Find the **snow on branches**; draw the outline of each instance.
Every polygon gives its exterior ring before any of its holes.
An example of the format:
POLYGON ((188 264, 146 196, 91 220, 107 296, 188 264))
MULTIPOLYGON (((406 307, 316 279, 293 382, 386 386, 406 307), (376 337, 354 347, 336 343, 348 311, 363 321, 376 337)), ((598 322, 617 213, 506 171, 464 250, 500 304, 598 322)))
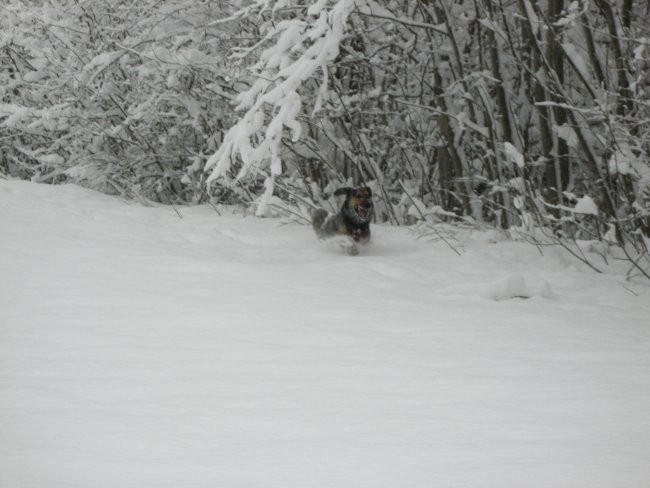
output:
MULTIPOLYGON (((339 55, 339 46, 345 34, 347 20, 352 11, 358 6, 359 0, 340 0, 331 5, 325 0, 319 0, 308 8, 305 15, 279 21, 272 26, 259 45, 275 38, 275 43, 263 51, 253 69, 257 78, 251 88, 237 96, 237 110, 246 110, 242 117, 226 134, 219 150, 210 157, 206 164, 206 171, 210 172, 208 183, 220 178, 227 179, 234 159, 238 157, 242 164, 235 178, 239 179, 266 168, 270 169, 265 185, 265 191, 258 203, 257 215, 263 215, 274 190, 274 178, 282 173, 281 150, 282 138, 287 127, 290 131, 294 143, 302 136, 302 124, 297 120, 305 102, 300 90, 307 80, 319 78, 319 90, 311 110, 312 114, 319 110, 328 88, 328 64, 339 55)), ((257 0, 260 15, 271 8, 274 14, 280 10, 289 6, 288 0, 278 0, 272 8, 267 0, 257 0)), ((254 47, 239 54, 243 56, 249 53, 254 47)))

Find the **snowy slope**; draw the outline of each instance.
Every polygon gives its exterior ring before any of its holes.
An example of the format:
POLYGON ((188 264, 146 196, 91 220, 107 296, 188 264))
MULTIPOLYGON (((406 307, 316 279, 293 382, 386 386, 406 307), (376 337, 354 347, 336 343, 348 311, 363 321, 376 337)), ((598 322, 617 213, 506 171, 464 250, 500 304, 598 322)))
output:
POLYGON ((642 283, 627 283, 616 269, 599 276, 553 248, 540 255, 533 246, 509 242, 492 243, 479 233, 457 244, 461 257, 442 242, 417 241, 407 229, 374 226, 374 244, 354 258, 317 242, 308 227, 267 219, 217 214, 208 207, 181 209, 182 219, 170 208, 145 208, 72 186, 51 187, 0 179, 0 488, 153 487, 373 488, 650 487, 650 288, 642 283))

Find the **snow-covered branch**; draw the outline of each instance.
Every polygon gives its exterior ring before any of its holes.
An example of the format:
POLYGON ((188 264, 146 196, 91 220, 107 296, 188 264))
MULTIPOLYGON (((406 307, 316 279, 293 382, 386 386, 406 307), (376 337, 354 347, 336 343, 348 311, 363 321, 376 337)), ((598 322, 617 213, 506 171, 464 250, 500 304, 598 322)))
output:
MULTIPOLYGON (((265 192, 258 209, 258 214, 263 214, 273 191, 273 178, 282 174, 281 145, 286 129, 291 131, 292 141, 296 142, 302 134, 302 127, 297 118, 306 102, 300 94, 307 80, 317 78, 321 86, 311 108, 312 115, 320 109, 328 87, 328 65, 339 55, 339 47, 346 32, 346 26, 349 15, 357 7, 360 0, 339 0, 330 6, 323 0, 308 7, 305 19, 299 17, 283 20, 274 25, 264 38, 274 40, 274 44, 263 51, 258 62, 253 69, 257 79, 250 89, 237 96, 237 110, 245 110, 244 116, 226 133, 222 146, 208 159, 205 170, 210 172, 208 183, 227 176, 234 158, 240 157, 242 164, 236 178, 241 178, 267 165, 271 169, 265 192)), ((273 9, 286 6, 284 2, 277 2, 273 9)), ((270 7, 266 1, 264 7, 270 7)))

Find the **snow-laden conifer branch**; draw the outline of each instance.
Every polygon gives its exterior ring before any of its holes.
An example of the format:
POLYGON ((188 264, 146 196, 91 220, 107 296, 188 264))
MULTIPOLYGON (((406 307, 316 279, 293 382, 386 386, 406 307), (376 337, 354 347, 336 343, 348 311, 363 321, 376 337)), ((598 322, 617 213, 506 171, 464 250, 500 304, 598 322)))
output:
MULTIPOLYGON (((319 90, 311 111, 312 115, 320 109, 328 87, 328 64, 338 56, 340 44, 345 34, 348 17, 359 4, 359 0, 341 0, 329 6, 327 1, 319 1, 307 8, 308 21, 297 18, 279 21, 264 38, 275 39, 275 43, 263 51, 254 69, 257 79, 250 89, 237 96, 237 109, 246 111, 236 124, 226 133, 222 145, 206 162, 206 171, 210 172, 207 182, 227 177, 235 158, 239 158, 242 164, 235 178, 240 179, 264 167, 270 169, 270 175, 265 184, 265 191, 259 203, 257 213, 262 215, 274 189, 273 179, 282 173, 282 164, 280 156, 281 144, 285 129, 289 129, 294 143, 301 137, 302 127, 297 117, 303 109, 303 99, 300 94, 300 89, 307 80, 319 77, 319 90)), ((286 7, 288 2, 281 0, 272 7, 267 1, 257 2, 260 9, 286 7)))

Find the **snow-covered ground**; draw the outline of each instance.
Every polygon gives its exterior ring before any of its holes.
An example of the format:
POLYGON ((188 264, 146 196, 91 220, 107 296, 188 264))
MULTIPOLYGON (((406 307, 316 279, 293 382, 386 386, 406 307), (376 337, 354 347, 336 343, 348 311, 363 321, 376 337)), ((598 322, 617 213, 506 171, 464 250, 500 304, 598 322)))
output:
POLYGON ((417 240, 408 229, 373 226, 373 244, 354 257, 317 241, 309 227, 237 215, 218 215, 211 207, 181 208, 182 219, 169 207, 145 208, 72 186, 46 186, 0 179, 0 487, 5 488, 193 488, 365 488, 536 488, 642 488, 650 485, 650 287, 641 282, 626 282, 619 267, 599 276, 556 248, 539 250, 523 243, 495 242, 479 232, 453 242, 460 256, 442 241, 417 240))

